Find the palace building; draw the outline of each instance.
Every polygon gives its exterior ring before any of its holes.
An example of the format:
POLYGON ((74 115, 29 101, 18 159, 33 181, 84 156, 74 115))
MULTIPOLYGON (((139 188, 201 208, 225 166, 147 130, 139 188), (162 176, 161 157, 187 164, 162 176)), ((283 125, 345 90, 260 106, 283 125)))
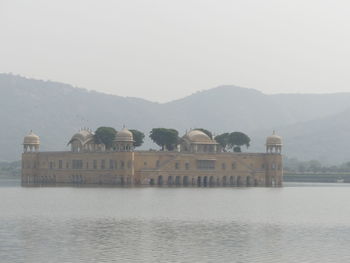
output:
POLYGON ((22 160, 22 186, 49 185, 95 185, 158 186, 195 186, 199 187, 214 186, 282 186, 283 176, 282 157, 281 153, 282 147, 282 139, 274 133, 266 139, 266 153, 247 153, 225 152, 215 140, 199 130, 189 130, 182 138, 176 150, 172 151, 135 151, 133 144, 133 134, 126 127, 117 133, 111 150, 107 150, 104 144, 96 144, 92 130, 84 129, 75 134, 69 141, 71 151, 39 152, 40 138, 32 132, 24 137, 22 160))

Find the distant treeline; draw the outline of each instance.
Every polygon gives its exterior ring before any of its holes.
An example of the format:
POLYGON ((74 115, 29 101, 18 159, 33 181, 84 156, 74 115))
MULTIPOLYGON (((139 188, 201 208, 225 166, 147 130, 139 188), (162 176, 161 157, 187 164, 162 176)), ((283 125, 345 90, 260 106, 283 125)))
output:
POLYGON ((330 165, 332 166, 323 165, 320 161, 316 160, 305 161, 301 161, 295 158, 285 158, 284 161, 284 170, 285 172, 296 173, 349 173, 350 171, 350 161, 348 162, 343 163, 339 165, 330 165))
POLYGON ((21 172, 21 161, 15 161, 13 162, 0 162, 0 175, 15 176, 20 176, 21 172))

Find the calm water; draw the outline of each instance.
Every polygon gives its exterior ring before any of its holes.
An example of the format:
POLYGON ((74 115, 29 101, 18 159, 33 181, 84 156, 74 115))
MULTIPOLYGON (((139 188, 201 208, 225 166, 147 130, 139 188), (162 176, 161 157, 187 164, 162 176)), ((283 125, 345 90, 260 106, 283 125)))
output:
POLYGON ((0 185, 0 262, 70 262, 264 262, 350 262, 350 207, 347 203, 350 199, 350 184, 295 184, 282 188, 212 188, 208 189, 188 188, 69 188, 21 188, 12 182, 4 181, 0 185))

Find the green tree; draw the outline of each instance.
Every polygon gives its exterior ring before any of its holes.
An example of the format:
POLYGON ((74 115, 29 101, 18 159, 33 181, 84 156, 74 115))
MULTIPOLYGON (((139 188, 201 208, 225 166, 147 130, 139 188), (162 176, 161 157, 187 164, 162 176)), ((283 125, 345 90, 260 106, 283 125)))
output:
POLYGON ((112 146, 117 132, 114 128, 110 127, 99 127, 95 132, 95 142, 98 143, 103 143, 106 147, 106 149, 110 149, 112 146))
POLYGON ((134 147, 138 147, 142 145, 143 144, 145 135, 140 131, 133 129, 132 129, 129 131, 133 134, 134 144, 133 142, 134 147))
POLYGON ((174 150, 178 143, 179 142, 178 131, 174 129, 158 128, 153 128, 150 133, 150 137, 157 145, 161 146, 163 151, 166 149, 169 150, 174 150))
POLYGON ((215 139, 220 146, 222 147, 223 151, 226 151, 227 149, 227 147, 229 143, 229 135, 231 134, 227 133, 222 133, 224 134, 217 135, 215 138, 215 139))
POLYGON ((232 132, 229 136, 228 142, 229 148, 233 148, 234 152, 241 152, 241 146, 245 145, 248 148, 250 145, 250 138, 245 134, 241 132, 232 132))
POLYGON ((201 131, 210 137, 210 139, 213 139, 212 131, 211 133, 209 130, 202 128, 195 128, 195 130, 197 130, 201 131))

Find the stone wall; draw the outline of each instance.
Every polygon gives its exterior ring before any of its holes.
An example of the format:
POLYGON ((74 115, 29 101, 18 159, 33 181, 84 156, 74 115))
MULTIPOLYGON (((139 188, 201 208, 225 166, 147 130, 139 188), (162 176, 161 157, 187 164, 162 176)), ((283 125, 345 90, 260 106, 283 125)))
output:
POLYGON ((77 185, 145 185, 192 186, 281 186, 283 177, 282 158, 280 154, 254 153, 190 153, 150 151, 140 152, 91 152, 87 153, 55 152, 23 153, 22 158, 22 185, 58 185, 62 184, 77 185))

